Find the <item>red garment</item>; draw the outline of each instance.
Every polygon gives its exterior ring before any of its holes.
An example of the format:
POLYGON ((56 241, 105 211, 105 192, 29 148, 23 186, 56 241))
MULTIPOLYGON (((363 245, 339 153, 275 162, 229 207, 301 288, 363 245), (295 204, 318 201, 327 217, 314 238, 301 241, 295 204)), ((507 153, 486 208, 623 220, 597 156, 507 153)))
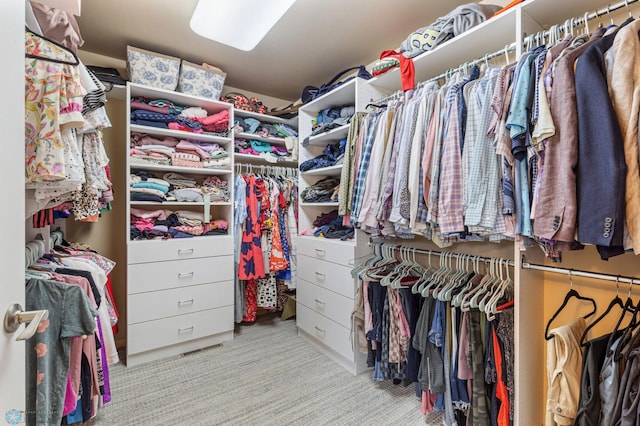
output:
POLYGON ((238 271, 238 278, 241 280, 250 280, 258 278, 263 278, 265 274, 264 262, 261 243, 261 227, 258 214, 258 200, 260 195, 255 176, 252 175, 245 177, 247 184, 247 217, 242 237, 238 271))
POLYGON ((258 306, 257 301, 257 280, 253 279, 247 281, 245 287, 245 296, 246 312, 243 316, 242 321, 245 322, 255 322, 256 319, 258 306))
POLYGON ((380 54, 380 59, 391 57, 396 59, 400 62, 401 84, 403 91, 413 90, 415 87, 415 71, 414 64, 412 58, 407 58, 401 53, 397 51, 391 50, 385 50, 380 54))
POLYGON ((502 363, 502 355, 497 335, 494 328, 492 326, 492 334, 494 351, 495 363, 497 375, 496 392, 496 396, 501 402, 497 420, 498 426, 510 426, 510 407, 508 391, 507 387, 502 375, 503 368, 502 363))

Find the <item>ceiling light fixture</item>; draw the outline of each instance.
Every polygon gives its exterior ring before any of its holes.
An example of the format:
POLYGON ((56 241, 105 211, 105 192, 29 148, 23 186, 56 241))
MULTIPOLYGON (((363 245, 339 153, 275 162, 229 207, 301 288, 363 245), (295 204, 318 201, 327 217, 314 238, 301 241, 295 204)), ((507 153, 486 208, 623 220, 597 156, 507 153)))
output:
POLYGON ((248 51, 252 50, 264 37, 293 4, 295 0, 199 0, 190 21, 190 26, 193 31, 203 37, 241 50, 248 51))

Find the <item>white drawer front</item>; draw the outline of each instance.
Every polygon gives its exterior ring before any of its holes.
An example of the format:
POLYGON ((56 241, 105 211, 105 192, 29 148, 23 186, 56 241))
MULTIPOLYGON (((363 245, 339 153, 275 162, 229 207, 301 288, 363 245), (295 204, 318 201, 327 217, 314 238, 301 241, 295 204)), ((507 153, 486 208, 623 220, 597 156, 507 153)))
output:
POLYGON ((148 263, 129 265, 128 272, 128 293, 132 294, 194 285, 233 280, 234 274, 233 256, 221 256, 217 257, 148 263))
POLYGON ((318 260, 301 254, 298 258, 297 272, 299 278, 347 297, 353 299, 355 294, 355 282, 351 275, 351 268, 346 266, 337 265, 332 263, 318 260))
POLYGON ((354 308, 354 300, 299 279, 296 294, 297 301, 302 304, 344 326, 350 328, 351 326, 351 315, 354 308))
POLYGON ((201 237, 177 239, 157 241, 158 240, 142 241, 130 241, 128 245, 128 264, 197 258, 225 255, 233 255, 233 239, 229 236, 217 236, 215 237, 201 237))
POLYGON ((297 326, 337 353, 341 355, 348 360, 353 361, 354 355, 350 338, 350 328, 345 327, 336 323, 301 304, 297 304, 296 311, 296 320, 297 326))
POLYGON ((234 306, 220 308, 146 322, 132 325, 128 327, 127 352, 133 354, 213 335, 234 329, 234 306))
POLYGON ((216 283, 184 287, 145 293, 134 294, 128 297, 128 323, 132 324, 211 309, 234 304, 234 286, 233 281, 225 281, 216 283))
POLYGON ((353 265, 355 257, 355 243, 345 242, 338 240, 302 236, 297 239, 298 245, 298 254, 347 266, 353 265))

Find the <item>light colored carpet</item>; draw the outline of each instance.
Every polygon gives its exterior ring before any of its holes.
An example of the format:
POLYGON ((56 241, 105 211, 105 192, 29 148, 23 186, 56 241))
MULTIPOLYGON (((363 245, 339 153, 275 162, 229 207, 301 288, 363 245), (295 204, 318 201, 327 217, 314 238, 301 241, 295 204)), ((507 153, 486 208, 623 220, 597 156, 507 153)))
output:
MULTIPOLYGON (((394 385, 387 381, 380 383, 373 382, 369 371, 354 377, 298 335, 294 320, 282 321, 278 318, 266 317, 252 325, 237 327, 235 340, 225 344, 184 355, 128 368, 120 364, 111 367, 110 373, 112 394, 112 401, 100 410, 92 425, 207 425, 424 425, 426 420, 420 412, 420 400, 416 397, 413 385, 406 387, 394 385)), ((429 419, 428 424, 443 424, 435 419, 429 419)))

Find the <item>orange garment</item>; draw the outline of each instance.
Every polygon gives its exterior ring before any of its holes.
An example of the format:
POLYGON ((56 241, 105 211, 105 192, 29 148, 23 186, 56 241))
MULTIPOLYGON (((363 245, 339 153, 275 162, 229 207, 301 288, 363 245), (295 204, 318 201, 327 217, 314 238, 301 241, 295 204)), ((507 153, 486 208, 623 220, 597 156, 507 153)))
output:
POLYGON ((507 387, 503 378, 502 373, 503 369, 502 364, 502 355, 498 340, 498 338, 494 328, 492 326, 492 332, 494 352, 495 363, 497 375, 496 392, 496 396, 501 402, 497 420, 498 426, 510 426, 510 405, 507 387))
POLYGON ((493 16, 496 16, 517 5, 523 2, 525 0, 514 0, 508 4, 501 9, 495 12, 493 16))

